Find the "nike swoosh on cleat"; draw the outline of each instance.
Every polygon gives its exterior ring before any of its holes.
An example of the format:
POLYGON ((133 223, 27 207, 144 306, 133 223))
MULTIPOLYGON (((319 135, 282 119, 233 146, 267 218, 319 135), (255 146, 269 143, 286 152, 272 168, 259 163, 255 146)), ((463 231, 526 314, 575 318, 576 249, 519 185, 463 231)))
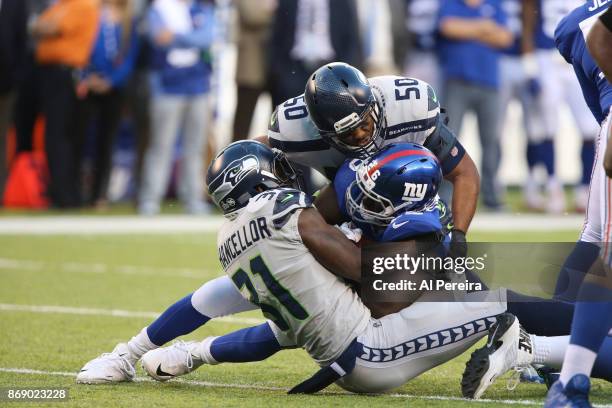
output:
POLYGON ((161 367, 161 363, 157 366, 156 374, 160 376, 165 376, 174 377, 174 375, 167 373, 163 371, 162 371, 161 367))
POLYGON ((81 369, 80 372, 84 372, 88 370, 87 369, 81 369))

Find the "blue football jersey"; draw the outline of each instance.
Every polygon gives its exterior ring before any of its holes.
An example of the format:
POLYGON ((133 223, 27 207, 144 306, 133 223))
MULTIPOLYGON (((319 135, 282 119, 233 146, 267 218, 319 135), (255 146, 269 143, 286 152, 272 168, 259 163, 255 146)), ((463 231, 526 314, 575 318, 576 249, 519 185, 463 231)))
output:
POLYGON ((612 85, 608 82, 588 51, 586 43, 586 38, 592 26, 600 15, 609 7, 612 0, 590 0, 573 11, 561 20, 555 31, 555 42, 558 49, 567 62, 573 66, 587 104, 597 121, 601 124, 612 105, 612 85))
MULTIPOLYGON (((394 219, 385 230, 377 230, 373 228, 362 228, 364 233, 369 238, 381 242, 389 242, 405 240, 418 235, 437 232, 446 232, 447 226, 442 224, 441 219, 446 223, 452 224, 452 217, 441 217, 440 206, 429 211, 419 212, 404 212, 394 219)), ((346 199, 346 192, 350 185, 356 179, 356 170, 360 163, 359 159, 345 161, 336 174, 333 183, 338 204, 341 211, 347 220, 351 219, 347 210, 346 199)), ((444 211, 448 215, 450 210, 444 207, 444 211)))

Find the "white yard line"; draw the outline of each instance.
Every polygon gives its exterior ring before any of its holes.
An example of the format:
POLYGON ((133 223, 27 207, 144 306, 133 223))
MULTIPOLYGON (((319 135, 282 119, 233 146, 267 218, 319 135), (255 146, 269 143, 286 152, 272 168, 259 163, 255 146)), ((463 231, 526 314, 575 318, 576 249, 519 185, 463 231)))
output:
MULTIPOLYGON (((147 234, 182 233, 212 233, 218 231, 223 222, 223 217, 217 216, 166 215, 153 217, 127 216, 38 216, 0 217, 0 235, 20 235, 24 234, 45 235, 89 235, 112 234, 147 234)), ((544 214, 495 214, 479 213, 475 217, 471 227, 472 231, 544 231, 577 230, 581 228, 584 217, 576 214, 560 215, 556 216, 544 214)))
MULTIPOLYGON (((116 309, 85 308, 79 307, 73 307, 46 305, 34 305, 8 304, 0 303, 0 311, 11 311, 18 312, 41 313, 62 314, 79 315, 108 316, 126 318, 140 318, 155 319, 161 314, 157 312, 137 311, 132 311, 116 309)), ((264 319, 243 317, 225 316, 226 317, 214 318, 210 322, 219 322, 235 324, 254 325, 263 323, 264 319)))
MULTIPOLYGON (((206 275, 209 271, 192 268, 178 268, 151 266, 131 265, 113 265, 102 263, 59 262, 46 262, 34 260, 24 259, 0 258, 0 270, 40 270, 52 268, 57 268, 63 271, 78 273, 92 273, 96 274, 109 273, 115 273, 131 275, 159 276, 166 277, 179 277, 203 280, 206 275)), ((217 274, 222 274, 221 268, 217 274)))
MULTIPOLYGON (((516 400, 502 399, 504 400, 488 399, 470 400, 458 397, 441 396, 431 395, 415 395, 407 394, 394 393, 390 394, 382 394, 384 396, 396 398, 429 400, 442 401, 460 401, 474 403, 513 405, 541 406, 544 401, 526 400, 516 400)), ((281 391, 288 391, 288 388, 278 387, 257 385, 226 383, 220 383, 204 381, 188 380, 178 378, 171 381, 195 386, 210 387, 260 390, 281 391)), ((76 377, 76 373, 70 372, 47 371, 22 368, 4 368, 0 367, 0 372, 18 374, 72 377, 76 377)), ((135 382, 156 382, 146 377, 136 377, 135 382)), ((323 391, 323 394, 338 395, 355 395, 355 394, 332 392, 327 392, 323 391)), ((612 405, 595 405, 595 407, 602 408, 612 408, 612 405)))

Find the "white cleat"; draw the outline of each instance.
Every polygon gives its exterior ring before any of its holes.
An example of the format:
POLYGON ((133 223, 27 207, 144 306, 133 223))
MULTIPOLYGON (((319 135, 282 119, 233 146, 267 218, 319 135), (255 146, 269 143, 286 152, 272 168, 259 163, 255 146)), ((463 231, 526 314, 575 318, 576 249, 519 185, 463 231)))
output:
POLYGON ((473 352, 466 366, 461 383, 463 396, 467 398, 478 399, 497 378, 514 368, 520 369, 531 364, 533 360, 533 349, 530 336, 521 327, 517 318, 508 312, 497 317, 497 321, 489 330, 488 340, 485 346, 473 352))
POLYGON ((189 342, 177 341, 170 346, 156 349, 148 352, 142 357, 141 362, 143 368, 150 377, 158 381, 166 381, 176 377, 190 373, 199 367, 204 363, 199 356, 198 348, 201 343, 192 341, 189 342))
POLYGON ((105 353, 98 357, 86 363, 77 375, 76 382, 80 384, 95 384, 114 383, 132 381, 135 376, 135 370, 134 365, 135 361, 131 362, 129 350, 126 343, 119 343, 111 353, 105 353))

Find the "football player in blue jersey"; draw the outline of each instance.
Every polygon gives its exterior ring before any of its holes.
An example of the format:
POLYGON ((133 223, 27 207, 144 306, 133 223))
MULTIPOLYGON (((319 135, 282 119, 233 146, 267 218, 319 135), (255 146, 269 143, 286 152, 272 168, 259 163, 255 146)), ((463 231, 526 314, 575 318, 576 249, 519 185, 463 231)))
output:
POLYGON ((598 260, 590 259, 596 272, 587 274, 579 288, 570 341, 559 380, 550 388, 545 407, 591 407, 588 398, 590 385, 589 378, 598 353, 602 354, 602 346, 612 327, 612 289, 610 267, 612 260, 610 252, 612 213, 609 209, 612 201, 612 186, 604 171, 603 162, 603 154, 606 149, 611 121, 612 87, 590 54, 585 39, 592 27, 610 6, 610 0, 590 0, 574 10, 561 21, 555 32, 555 39, 557 47, 567 62, 571 64, 581 85, 584 97, 594 116, 601 125, 596 160, 590 190, 587 218, 581 239, 590 243, 598 260))

